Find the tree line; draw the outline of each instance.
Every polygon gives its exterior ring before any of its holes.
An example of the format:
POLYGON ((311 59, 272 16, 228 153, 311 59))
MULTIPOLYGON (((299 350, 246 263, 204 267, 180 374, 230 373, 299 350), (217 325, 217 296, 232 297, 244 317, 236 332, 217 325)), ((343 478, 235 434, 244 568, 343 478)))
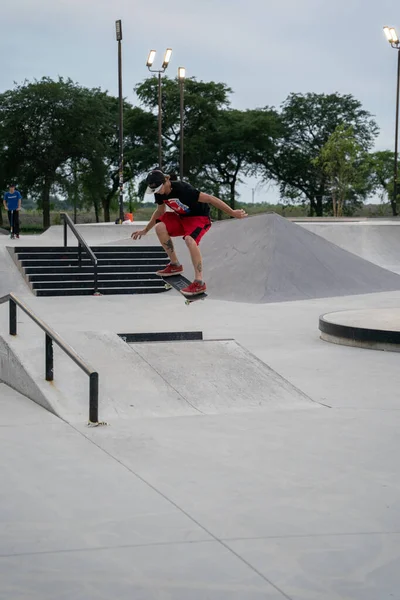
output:
MULTIPOLYGON (((190 77, 185 83, 184 124, 184 177, 194 185, 226 200, 234 207, 237 200, 237 186, 245 176, 253 175, 278 185, 282 203, 307 205, 309 215, 349 215, 370 196, 376 194, 390 200, 393 215, 397 215, 397 202, 392 198, 393 186, 394 154, 390 151, 372 152, 379 129, 373 117, 353 95, 333 94, 290 94, 279 108, 267 106, 249 110, 232 109, 230 103, 231 89, 223 83, 197 81, 190 77)), ((59 194, 80 208, 92 208, 98 220, 102 211, 105 222, 110 220, 110 210, 118 195, 119 180, 118 99, 98 88, 88 89, 68 79, 43 79, 18 85, 0 95, 0 185, 5 189, 11 180, 16 181, 25 198, 29 196, 43 212, 43 228, 50 226, 50 201, 52 194, 59 194)), ((143 193, 143 179, 146 172, 157 165, 158 149, 157 122, 157 78, 151 77, 134 87, 141 106, 124 101, 124 180, 126 184, 125 200, 139 201, 143 193)), ((164 171, 172 173, 179 172, 180 112, 178 80, 163 77, 162 102, 164 171)))

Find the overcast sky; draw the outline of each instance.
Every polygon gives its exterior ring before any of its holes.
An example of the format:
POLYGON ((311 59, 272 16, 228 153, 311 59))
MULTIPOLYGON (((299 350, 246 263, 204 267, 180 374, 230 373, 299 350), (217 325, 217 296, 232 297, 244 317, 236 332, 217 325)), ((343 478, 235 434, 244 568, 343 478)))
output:
MULTIPOLYGON (((223 81, 233 89, 232 106, 240 109, 279 105, 290 92, 351 93, 375 116, 381 130, 376 149, 394 148, 396 55, 387 42, 382 29, 384 25, 395 26, 400 34, 400 12, 394 0, 213 0, 54 0, 11 0, 2 6, 0 92, 12 88, 14 83, 44 76, 69 77, 83 86, 102 88, 117 96, 117 44, 115 40, 115 19, 122 19, 124 96, 134 102, 133 86, 149 75, 144 63, 151 48, 158 50, 160 59, 166 47, 174 48, 167 74, 175 77, 178 66, 186 66, 187 75, 206 81, 223 81)), ((276 194, 264 190, 256 195, 256 200, 276 200, 276 194)), ((251 182, 241 188, 242 200, 251 201, 251 182)))

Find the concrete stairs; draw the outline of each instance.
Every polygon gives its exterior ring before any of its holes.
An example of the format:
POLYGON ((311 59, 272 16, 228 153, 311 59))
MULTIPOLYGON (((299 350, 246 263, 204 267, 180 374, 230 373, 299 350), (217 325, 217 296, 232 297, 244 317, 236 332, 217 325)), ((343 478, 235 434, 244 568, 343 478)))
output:
MULTIPOLYGON (((79 265, 78 247, 15 247, 13 258, 36 296, 61 296, 92 295, 94 291, 93 282, 94 266, 83 250, 79 265)), ((168 264, 168 258, 166 254, 161 248, 154 246, 93 246, 92 249, 98 260, 98 291, 102 294, 140 294, 157 293, 165 291, 164 282, 156 275, 156 271, 168 264)))

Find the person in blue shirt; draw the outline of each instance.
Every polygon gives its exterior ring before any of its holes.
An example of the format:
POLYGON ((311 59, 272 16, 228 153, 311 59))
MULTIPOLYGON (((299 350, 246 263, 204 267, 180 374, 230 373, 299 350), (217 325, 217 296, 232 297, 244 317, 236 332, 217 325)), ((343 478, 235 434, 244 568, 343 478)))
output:
POLYGON ((22 197, 19 191, 15 189, 15 184, 10 184, 9 188, 9 192, 5 192, 3 203, 4 207, 8 212, 8 217, 10 225, 10 231, 11 237, 13 240, 14 236, 19 239, 20 230, 19 217, 19 213, 21 206, 22 197))

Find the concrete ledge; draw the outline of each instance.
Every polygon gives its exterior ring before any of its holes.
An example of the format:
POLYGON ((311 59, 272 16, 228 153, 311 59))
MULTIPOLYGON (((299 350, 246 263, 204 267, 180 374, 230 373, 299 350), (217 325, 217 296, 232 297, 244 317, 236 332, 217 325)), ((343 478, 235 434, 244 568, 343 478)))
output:
POLYGON ((321 338, 325 341, 338 344, 377 350, 400 352, 400 308, 398 309, 377 309, 346 311, 331 313, 323 315, 319 318, 319 329, 321 332, 321 338))
POLYGON ((161 332, 139 333, 122 333, 117 335, 127 343, 154 342, 186 341, 190 341, 194 340, 199 341, 203 340, 203 333, 200 331, 189 331, 185 332, 161 332))

